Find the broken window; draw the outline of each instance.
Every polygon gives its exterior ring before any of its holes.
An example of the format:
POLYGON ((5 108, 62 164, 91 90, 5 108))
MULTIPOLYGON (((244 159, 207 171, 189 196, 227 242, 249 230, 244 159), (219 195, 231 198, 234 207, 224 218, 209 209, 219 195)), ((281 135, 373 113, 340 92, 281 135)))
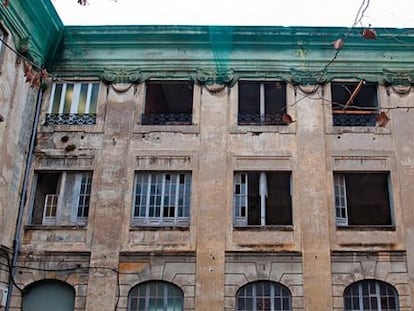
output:
POLYGON ((257 282, 249 283, 241 288, 237 291, 236 304, 236 311, 249 311, 253 310, 260 311, 291 311, 291 293, 285 286, 271 281, 259 281, 257 282))
POLYGON ((233 199, 234 213, 234 226, 238 227, 247 226, 285 225, 292 225, 291 196, 291 176, 290 172, 239 172, 234 175, 234 195, 233 199))
POLYGON ((238 125, 283 125, 287 124, 283 120, 283 116, 286 112, 286 85, 283 81, 263 82, 240 81, 239 85, 238 125))
POLYGON ((335 200, 336 222, 337 226, 389 226, 393 225, 392 215, 390 205, 389 182, 389 177, 388 173, 376 172, 367 172, 363 173, 334 173, 334 190, 335 200))
POLYGON ((144 112, 142 116, 142 125, 192 125, 193 95, 193 83, 184 81, 149 81, 146 85, 146 92, 144 112))
POLYGON ((34 198, 30 224, 37 225, 69 225, 73 224, 80 225, 86 225, 88 217, 92 178, 91 172, 43 172, 36 174, 34 190, 34 198))
POLYGON ((181 226, 189 226, 191 191, 191 174, 182 172, 170 172, 166 173, 152 172, 138 172, 135 178, 135 193, 134 198, 132 224, 140 226, 141 225, 145 226, 150 225, 158 226, 162 225, 181 226))
POLYGON ((50 106, 46 118, 46 124, 55 125, 91 125, 96 123, 96 112, 98 100, 99 84, 100 83, 85 82, 81 83, 55 83, 52 85, 50 106))
POLYGON ((367 310, 390 311, 395 311, 399 310, 398 294, 395 288, 387 283, 375 280, 364 280, 353 283, 346 288, 344 292, 344 311, 362 311, 367 310))
POLYGON ((378 114, 377 84, 362 81, 358 82, 331 82, 332 100, 333 124, 335 126, 375 126, 378 114))

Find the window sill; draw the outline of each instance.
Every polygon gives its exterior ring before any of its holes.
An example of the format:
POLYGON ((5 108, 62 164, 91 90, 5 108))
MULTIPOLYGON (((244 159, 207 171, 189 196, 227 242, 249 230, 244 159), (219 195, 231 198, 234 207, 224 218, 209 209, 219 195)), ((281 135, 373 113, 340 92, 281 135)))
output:
POLYGON ((295 134, 296 132, 296 127, 293 123, 292 125, 236 125, 231 127, 230 130, 230 134, 237 134, 258 133, 272 133, 291 134, 295 134))
POLYGON ((370 126, 331 126, 331 127, 327 129, 326 134, 333 134, 354 133, 371 133, 378 134, 387 135, 391 134, 391 129, 386 127, 370 126))
POLYGON ((140 125, 135 125, 134 129, 134 133, 141 133, 162 132, 178 132, 187 134, 199 134, 200 132, 199 126, 197 124, 189 125, 144 125, 138 124, 140 125))
POLYGON ((72 230, 86 230, 87 228, 87 224, 83 225, 25 225, 24 229, 27 230, 72 230))
POLYGON ((363 226, 357 225, 359 226, 351 225, 349 226, 336 226, 336 229, 339 231, 396 231, 396 227, 394 226, 363 226))
POLYGON ((152 225, 144 226, 146 225, 142 225, 140 226, 132 226, 130 227, 130 231, 161 231, 159 230, 166 231, 189 231, 191 227, 187 226, 178 226, 164 225, 166 226, 161 225, 157 226, 152 225))
POLYGON ((249 226, 239 227, 241 226, 233 227, 234 232, 235 231, 294 231, 294 229, 293 225, 269 225, 265 226, 249 226))

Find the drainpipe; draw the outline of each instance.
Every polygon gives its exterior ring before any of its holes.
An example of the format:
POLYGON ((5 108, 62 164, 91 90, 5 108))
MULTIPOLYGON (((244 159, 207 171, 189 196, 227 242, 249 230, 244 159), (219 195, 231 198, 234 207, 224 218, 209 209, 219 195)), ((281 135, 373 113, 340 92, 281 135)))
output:
POLYGON ((19 205, 14 238, 13 245, 13 249, 12 266, 8 268, 11 269, 9 278, 7 300, 6 299, 5 311, 9 311, 10 306, 13 287, 13 280, 16 274, 16 266, 21 245, 21 232, 23 223, 24 207, 26 202, 27 194, 27 188, 31 165, 33 157, 33 153, 35 145, 37 130, 41 108, 42 97, 43 93, 42 84, 43 81, 41 79, 41 86, 40 86, 37 94, 36 105, 35 117, 33 123, 29 147, 28 152, 26 159, 24 177, 23 179, 19 205))

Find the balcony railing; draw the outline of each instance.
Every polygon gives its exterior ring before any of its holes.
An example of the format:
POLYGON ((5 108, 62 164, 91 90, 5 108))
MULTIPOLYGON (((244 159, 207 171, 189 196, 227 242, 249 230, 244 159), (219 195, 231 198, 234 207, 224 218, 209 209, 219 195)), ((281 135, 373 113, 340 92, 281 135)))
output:
POLYGON ((238 125, 287 125, 283 120, 283 114, 264 114, 266 115, 257 114, 243 113, 239 113, 238 118, 238 125))
POLYGON ((333 114, 333 126, 374 126, 376 125, 378 113, 373 111, 354 111, 356 112, 340 110, 336 111, 334 109, 333 114))
POLYGON ((191 125, 192 123, 192 114, 190 113, 148 113, 146 114, 142 114, 142 125, 191 125))
POLYGON ((96 114, 94 113, 75 114, 73 113, 65 113, 61 114, 46 114, 46 124, 51 125, 92 125, 96 124, 96 114))

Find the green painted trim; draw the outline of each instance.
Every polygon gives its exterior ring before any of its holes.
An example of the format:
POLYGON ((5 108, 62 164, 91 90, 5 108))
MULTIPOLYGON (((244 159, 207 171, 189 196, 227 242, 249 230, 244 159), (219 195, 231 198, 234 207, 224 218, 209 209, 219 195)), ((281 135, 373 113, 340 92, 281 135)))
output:
MULTIPOLYGON (((119 78, 129 72, 140 72, 127 82, 139 82, 150 78, 181 79, 192 79, 199 83, 217 83, 233 85, 238 78, 266 79, 277 78, 299 84, 308 84, 321 83, 337 78, 365 79, 369 81, 395 81, 407 76, 405 72, 414 70, 414 29, 377 29, 377 40, 364 40, 360 33, 362 29, 298 27, 192 26, 73 26, 65 28, 62 46, 51 68, 52 72, 63 77, 99 77, 107 81, 107 72, 118 72, 119 78), (336 54, 330 42, 345 37, 345 44, 334 62, 323 72, 326 65, 336 54), (390 77, 392 71, 397 78, 390 77)), ((111 82, 121 81, 117 79, 111 82)))
POLYGON ((360 28, 320 27, 228 26, 74 26, 64 27, 50 0, 12 0, 7 8, 0 6, 1 17, 11 32, 19 50, 25 53, 37 63, 46 66, 49 72, 58 77, 100 78, 107 83, 116 83, 120 82, 137 83, 150 79, 188 79, 200 84, 215 84, 234 85, 240 78, 253 79, 279 79, 298 84, 315 84, 337 79, 351 78, 377 82, 385 84, 412 84, 414 80, 414 29, 376 29, 377 40, 367 40, 362 37, 360 28), (327 69, 326 65, 334 58, 336 52, 330 44, 338 38, 345 39, 345 45, 327 69))
POLYGON ((16 47, 19 52, 33 61, 40 66, 45 66, 49 65, 48 60, 51 60, 55 53, 56 48, 60 40, 63 33, 64 26, 56 12, 50 0, 11 0, 7 7, 0 5, 0 17, 11 33, 16 47))

